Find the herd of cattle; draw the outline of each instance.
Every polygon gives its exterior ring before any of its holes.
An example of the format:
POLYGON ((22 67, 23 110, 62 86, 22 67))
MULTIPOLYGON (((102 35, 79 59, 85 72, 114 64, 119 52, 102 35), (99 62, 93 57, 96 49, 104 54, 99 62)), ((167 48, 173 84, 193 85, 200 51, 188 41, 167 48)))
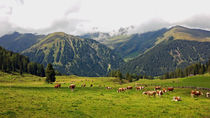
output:
MULTIPOLYGON (((154 90, 150 91, 144 91, 142 94, 150 96, 154 96, 155 98, 156 94, 158 96, 162 96, 164 93, 174 91, 174 87, 162 88, 160 87, 162 86, 155 86, 154 90)), ((197 90, 192 90, 191 92, 191 96, 193 97, 197 96, 196 97, 203 95, 203 93, 201 91, 197 90)), ((124 92, 124 91, 133 89, 133 87, 132 86, 128 86, 125 88, 118 88, 117 92, 119 93, 120 92, 124 92)), ((173 101, 181 101, 181 97, 179 96, 174 96, 173 99, 173 101)), ((142 90, 146 87, 144 86, 137 86, 136 89, 137 91, 142 90)), ((76 86, 75 84, 71 84, 69 87, 73 92, 76 86)), ((56 88, 60 88, 61 86, 61 84, 57 84, 53 87, 56 88)), ((209 98, 210 96, 210 92, 206 92, 206 97, 209 98)), ((82 84, 81 87, 86 87, 86 84, 82 84)), ((112 87, 106 87, 106 89, 112 89, 112 87)), ((91 84, 90 87, 93 87, 93 84, 91 84)))

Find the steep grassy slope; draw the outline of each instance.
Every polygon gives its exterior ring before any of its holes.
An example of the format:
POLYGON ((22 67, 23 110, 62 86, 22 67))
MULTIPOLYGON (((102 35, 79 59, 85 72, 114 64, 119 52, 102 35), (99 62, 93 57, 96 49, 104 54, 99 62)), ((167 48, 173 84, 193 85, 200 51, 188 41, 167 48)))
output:
POLYGON ((160 30, 149 32, 144 33, 140 34, 134 34, 130 36, 128 40, 124 42, 120 45, 115 47, 114 50, 115 52, 120 54, 124 59, 132 59, 142 54, 147 50, 153 47, 158 39, 157 38, 162 36, 167 30, 168 29, 160 29, 160 30))
POLYGON ((105 45, 111 49, 113 49, 113 50, 118 47, 121 47, 119 46, 123 44, 127 41, 130 40, 130 39, 132 35, 116 35, 118 36, 113 36, 103 41, 101 41, 99 42, 105 45))
POLYGON ((67 74, 73 74, 83 76, 101 76, 106 75, 109 70, 117 68, 119 64, 123 62, 121 58, 115 54, 114 54, 112 50, 94 40, 90 39, 83 39, 69 35, 66 34, 61 32, 56 32, 58 33, 54 33, 50 34, 43 39, 38 43, 30 48, 21 53, 27 56, 32 60, 41 63, 45 65, 48 63, 53 63, 54 67, 62 73, 67 74))
MULTIPOLYGON (((74 118, 83 117, 105 117, 114 118, 118 117, 122 118, 127 117, 131 118, 142 117, 178 118, 183 117, 185 118, 200 117, 208 118, 210 115, 209 111, 210 100, 203 96, 196 98, 191 98, 190 93, 191 89, 181 89, 175 88, 174 92, 169 92, 160 97, 159 96, 153 97, 149 97, 141 94, 143 91, 154 90, 154 86, 149 86, 152 83, 164 86, 171 86, 179 84, 185 86, 192 86, 192 84, 201 87, 206 87, 207 83, 210 83, 209 75, 204 75, 186 78, 165 80, 139 80, 138 82, 120 85, 114 82, 117 78, 111 78, 103 77, 97 78, 69 76, 63 76, 57 77, 57 83, 61 83, 61 88, 55 89, 53 84, 48 84, 44 83, 44 78, 28 75, 24 75, 24 77, 17 75, 2 75, 5 73, 0 73, 0 112, 0 117, 19 117, 23 118, 34 117, 43 117, 47 118, 62 117, 70 117, 74 118), (135 89, 119 93, 117 93, 117 87, 125 87, 129 85, 135 86, 136 83, 149 85, 146 89, 137 92, 135 89), (70 83, 74 83, 77 85, 73 93, 68 87, 70 83), (182 100, 183 101, 177 102, 172 101, 173 96, 181 96, 182 100), (110 90, 105 89, 104 85, 114 87, 110 90), (79 86, 84 83, 88 85, 84 88, 79 86), (92 82, 93 87, 89 87, 92 82), (203 83, 204 80, 206 84, 203 83)), ((201 91, 205 93, 207 91, 201 91)))
POLYGON ((40 39, 44 37, 44 35, 37 35, 29 33, 22 34, 17 32, 14 32, 14 33, 2 36, 1 38, 0 36, 0 46, 1 46, 8 50, 15 52, 20 52, 30 47, 34 44, 37 43, 40 39))
POLYGON ((175 41, 176 40, 186 40, 193 41, 206 42, 210 42, 210 31, 207 31, 199 29, 192 29, 180 26, 174 26, 176 27, 172 27, 171 30, 170 28, 168 32, 164 34, 164 38, 167 37, 173 37, 175 41))
POLYGON ((170 29, 170 30, 163 34, 163 37, 158 37, 158 39, 155 43, 154 47, 148 50, 142 55, 128 62, 128 63, 121 67, 122 72, 141 73, 145 73, 149 75, 160 75, 164 73, 169 71, 173 71, 177 68, 181 68, 185 67, 190 64, 198 62, 203 62, 208 60, 210 56, 209 51, 210 53, 210 43, 208 39, 210 35, 210 32, 201 30, 190 29, 181 27, 180 26, 176 26, 176 27, 170 29))

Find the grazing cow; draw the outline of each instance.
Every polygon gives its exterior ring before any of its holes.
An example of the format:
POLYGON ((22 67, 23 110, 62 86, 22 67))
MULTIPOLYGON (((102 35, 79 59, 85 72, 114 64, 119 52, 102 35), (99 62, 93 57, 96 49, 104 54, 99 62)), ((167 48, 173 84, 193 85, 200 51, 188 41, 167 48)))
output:
POLYGON ((168 91, 164 88, 162 89, 163 93, 166 93, 168 91))
POLYGON ((172 101, 181 101, 181 97, 179 96, 174 96, 172 101))
POLYGON ((142 86, 138 86, 137 85, 136 90, 141 90, 145 88, 142 86))
POLYGON ((130 86, 127 86, 127 89, 132 89, 134 87, 130 86))
POLYGON ((73 91, 75 89, 76 85, 74 84, 72 84, 68 87, 73 91))
POLYGON ((155 98, 156 92, 157 91, 147 91, 145 92, 142 93, 149 96, 154 96, 155 98))
POLYGON ((173 91, 175 89, 172 87, 168 87, 168 91, 173 91))
POLYGON ((162 96, 163 95, 163 91, 161 90, 157 90, 156 93, 158 96, 162 96))
POLYGON ((208 98, 210 97, 210 92, 207 92, 206 95, 207 99, 208 98))
POLYGON ((119 88, 117 91, 118 93, 126 90, 128 88, 119 88))
POLYGON ((61 84, 57 84, 53 87, 56 88, 60 88, 61 86, 61 84))
POLYGON ((157 86, 156 85, 155 90, 160 90, 161 88, 161 86, 157 86))
POLYGON ((112 87, 106 87, 106 89, 112 89, 112 87))
POLYGON ((93 84, 91 84, 90 87, 93 87, 93 84))
POLYGON ((192 90, 191 93, 191 95, 192 97, 197 96, 197 97, 201 95, 202 95, 204 94, 200 91, 196 90, 192 90))
POLYGON ((82 84, 81 87, 86 87, 86 84, 82 84))

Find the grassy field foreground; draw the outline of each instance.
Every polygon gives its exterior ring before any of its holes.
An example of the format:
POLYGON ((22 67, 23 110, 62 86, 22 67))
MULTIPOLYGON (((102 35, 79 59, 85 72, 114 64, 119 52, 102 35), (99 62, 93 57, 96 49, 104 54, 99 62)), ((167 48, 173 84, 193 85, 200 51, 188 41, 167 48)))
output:
MULTIPOLYGON (((106 117, 120 118, 123 117, 132 117, 136 118, 151 117, 155 118, 158 117, 174 118, 178 117, 191 118, 197 117, 210 118, 210 99, 203 96, 196 98, 191 98, 190 93, 191 89, 183 89, 175 88, 175 92, 169 92, 160 97, 159 96, 153 97, 149 97, 141 94, 143 91, 155 89, 153 85, 170 86, 193 86, 210 88, 210 75, 203 75, 185 78, 165 80, 140 80, 136 82, 119 85, 117 78, 101 77, 87 77, 65 76, 58 76, 56 83, 61 83, 62 88, 55 89, 53 84, 46 84, 43 78, 25 74, 24 77, 17 75, 13 75, 2 73, 0 73, 0 117, 4 118, 11 117, 27 118, 36 117, 47 117, 52 118, 56 117, 65 118, 74 117, 72 118, 87 117, 106 117), (145 84, 150 85, 145 90, 137 91, 134 89, 119 93, 116 92, 118 87, 134 86, 137 84, 145 84), (173 96, 181 96, 182 100, 183 101, 177 102, 172 101, 173 96), (75 92, 70 91, 68 87, 72 83, 76 84, 75 92), (110 86, 114 89, 109 90, 105 89, 106 86, 110 86), (84 82, 87 86, 84 88, 80 87, 84 82), (89 86, 93 83, 93 87, 89 86)), ((205 93, 207 91, 201 91, 205 93)))

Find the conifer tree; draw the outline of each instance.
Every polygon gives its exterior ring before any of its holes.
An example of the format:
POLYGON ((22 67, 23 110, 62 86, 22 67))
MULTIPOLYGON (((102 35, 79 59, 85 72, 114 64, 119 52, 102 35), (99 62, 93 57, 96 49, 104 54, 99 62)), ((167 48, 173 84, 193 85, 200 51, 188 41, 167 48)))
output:
POLYGON ((50 83, 51 82, 55 82, 56 78, 55 77, 55 72, 53 68, 52 64, 48 64, 46 70, 46 82, 50 83))

